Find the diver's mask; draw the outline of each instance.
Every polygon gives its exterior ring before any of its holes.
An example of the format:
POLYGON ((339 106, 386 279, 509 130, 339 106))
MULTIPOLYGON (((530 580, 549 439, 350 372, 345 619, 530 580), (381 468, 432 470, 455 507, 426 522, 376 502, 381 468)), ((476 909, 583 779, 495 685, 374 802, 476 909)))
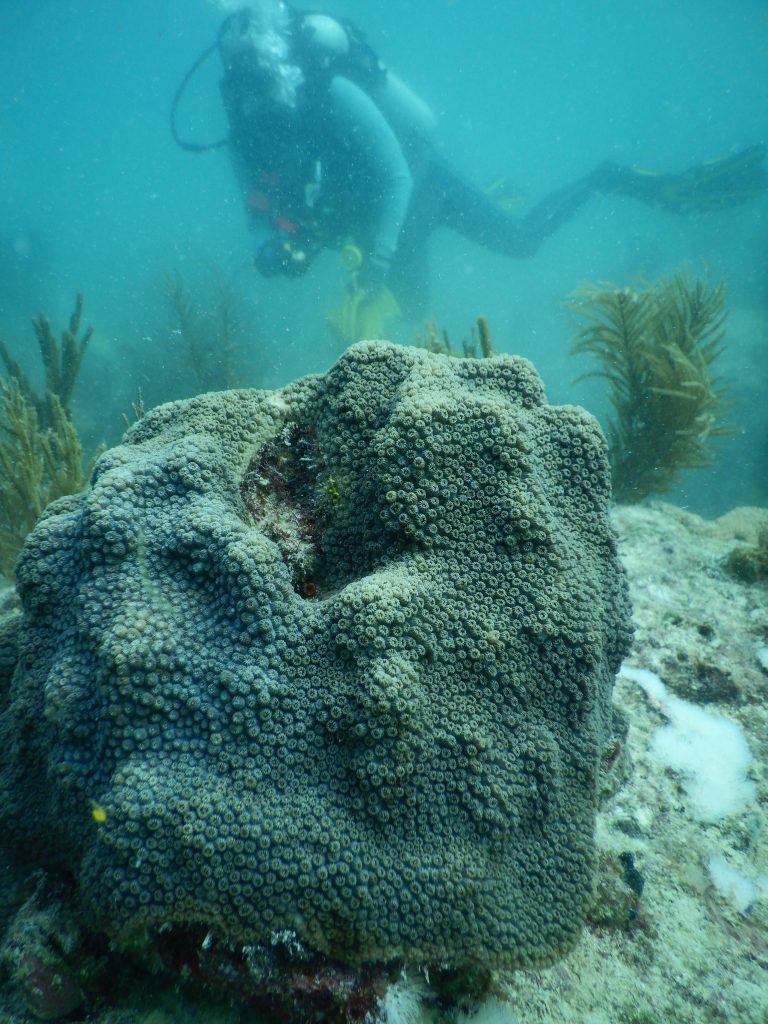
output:
POLYGON ((289 13, 284 4, 274 2, 258 9, 245 8, 229 16, 222 24, 218 39, 218 47, 226 75, 233 74, 244 79, 246 85, 250 85, 276 103, 291 107, 296 107, 304 77, 301 69, 291 58, 291 39, 293 30, 289 13))
POLYGON ((262 0, 262 2, 236 11, 224 19, 215 42, 200 55, 186 74, 175 94, 171 109, 171 130, 175 140, 184 148, 199 153, 225 145, 233 135, 242 139, 257 135, 262 138, 290 134, 300 123, 299 108, 304 77, 302 69, 290 59, 293 27, 290 11, 281 0, 262 0), (197 143, 180 138, 176 126, 176 116, 180 99, 189 81, 200 66, 217 49, 225 71, 220 84, 222 97, 231 129, 230 135, 213 143, 197 143))
POLYGON ((220 88, 233 139, 240 144, 252 144, 260 146, 267 142, 274 144, 294 136, 301 130, 301 117, 298 108, 273 100, 261 70, 245 66, 230 67, 221 79, 220 88))

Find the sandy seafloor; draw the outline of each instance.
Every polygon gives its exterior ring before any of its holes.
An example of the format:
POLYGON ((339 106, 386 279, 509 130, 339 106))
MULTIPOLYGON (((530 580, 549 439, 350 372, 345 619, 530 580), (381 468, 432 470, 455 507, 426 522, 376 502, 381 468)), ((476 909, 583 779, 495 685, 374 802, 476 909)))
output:
MULTIPOLYGON (((635 682, 619 676, 614 699, 630 719, 627 746, 634 767, 621 788, 607 801, 598 818, 597 835, 600 857, 597 909, 574 951, 546 970, 522 971, 499 981, 508 1001, 493 1000, 471 1018, 479 1024, 706 1024, 717 1022, 768 1023, 768 683, 768 584, 739 582, 725 571, 724 560, 733 547, 755 543, 760 529, 768 529, 768 509, 741 508, 711 522, 666 503, 637 507, 619 507, 614 513, 622 557, 630 578, 637 635, 627 665, 652 671, 662 679, 669 693, 739 723, 750 749, 751 798, 735 813, 707 823, 700 821, 682 775, 660 764, 652 752, 653 735, 666 723, 664 707, 635 682), (644 886, 638 902, 623 881, 628 853, 644 886), (719 886, 714 885, 710 864, 724 865, 719 886)), ((117 1006, 70 1020, 109 1024, 260 1024, 254 1012, 193 997, 168 982, 151 991, 126 993, 117 1006)), ((28 1024, 32 1020, 21 1007, 10 984, 0 988, 1 1024, 28 1024)), ((394 1024, 444 1020, 438 1013, 419 1009, 406 997, 388 1018, 394 1024)), ((707 754, 716 763, 721 754, 714 740, 707 754)))

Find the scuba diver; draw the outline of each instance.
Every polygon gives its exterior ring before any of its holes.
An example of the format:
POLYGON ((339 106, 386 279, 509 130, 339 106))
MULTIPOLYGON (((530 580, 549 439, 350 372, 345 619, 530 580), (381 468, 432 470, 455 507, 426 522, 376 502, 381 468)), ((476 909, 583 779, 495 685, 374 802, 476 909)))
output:
POLYGON ((593 172, 543 198, 529 212, 517 217, 496 202, 493 196, 457 172, 432 143, 433 116, 428 106, 381 62, 353 23, 314 12, 300 12, 281 0, 259 0, 227 16, 214 44, 202 53, 178 88, 171 111, 171 130, 182 147, 200 152, 227 144, 255 234, 255 266, 264 275, 302 276, 322 249, 338 248, 354 273, 354 309, 371 327, 398 308, 411 318, 423 314, 427 299, 427 243, 434 229, 447 226, 473 241, 510 257, 529 258, 595 193, 625 195, 671 212, 712 210, 756 196, 768 188, 768 173, 762 166, 766 147, 757 145, 725 158, 675 174, 653 174, 610 162, 601 163, 593 172), (226 138, 207 146, 183 140, 176 130, 177 105, 189 79, 214 49, 219 51, 224 70, 220 90, 230 129, 226 138))

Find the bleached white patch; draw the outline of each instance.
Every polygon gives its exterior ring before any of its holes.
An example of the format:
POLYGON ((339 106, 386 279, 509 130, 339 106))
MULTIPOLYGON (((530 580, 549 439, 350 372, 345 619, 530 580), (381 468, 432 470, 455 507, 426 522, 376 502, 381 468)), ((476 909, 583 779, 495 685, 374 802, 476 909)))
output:
POLYGON ((496 999, 490 999, 482 1004, 476 1012, 469 1015, 461 1014, 457 1020, 456 1024, 520 1024, 519 1018, 508 1004, 496 999))
POLYGON ((723 858, 718 856, 712 856, 707 862, 707 866, 712 883, 719 894, 741 913, 747 913, 755 901, 768 899, 768 876, 762 875, 749 877, 734 867, 723 858))
POLYGON ((423 1001, 424 988, 422 983, 418 980, 409 980, 404 976, 394 984, 389 987, 384 996, 379 1002, 377 1018, 369 1021, 366 1017, 366 1024, 422 1024, 423 1018, 423 1001))
POLYGON ((650 671, 622 666, 621 675, 641 686, 670 723, 655 731, 650 748, 651 754, 662 764, 679 773, 696 817, 703 822, 715 822, 745 809, 755 796, 755 784, 745 776, 753 760, 744 733, 738 723, 670 694, 659 677, 650 671))

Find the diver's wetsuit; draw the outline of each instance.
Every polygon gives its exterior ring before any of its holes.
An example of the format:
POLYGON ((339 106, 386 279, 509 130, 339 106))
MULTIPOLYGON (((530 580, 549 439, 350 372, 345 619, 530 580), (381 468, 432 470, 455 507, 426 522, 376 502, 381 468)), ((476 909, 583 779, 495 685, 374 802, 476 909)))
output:
POLYGON ((392 264, 388 281, 407 314, 422 314, 427 302, 427 242, 434 229, 445 226, 486 247, 512 257, 529 257, 593 192, 591 176, 551 194, 523 217, 512 216, 449 164, 426 139, 401 129, 397 135, 373 98, 351 81, 337 74, 332 80, 325 97, 305 113, 294 145, 272 154, 274 136, 262 148, 251 135, 235 130, 232 137, 233 156, 246 201, 253 215, 257 248, 277 232, 304 232, 319 247, 341 245, 350 236, 367 254, 392 264))
POLYGON ((436 227, 447 226, 481 245, 511 257, 528 258, 596 191, 628 196, 673 213, 717 209, 762 194, 768 186, 768 174, 762 166, 766 147, 758 145, 680 173, 658 175, 606 161, 586 176, 544 198, 529 213, 515 217, 457 171, 436 150, 431 140, 431 111, 381 63, 352 24, 315 13, 299 12, 280 2, 273 21, 253 36, 259 21, 244 9, 226 18, 218 39, 225 69, 221 93, 230 124, 230 148, 256 232, 256 264, 263 274, 302 274, 319 250, 353 241, 365 255, 357 283, 372 294, 387 278, 405 313, 422 313, 427 300, 427 242, 436 227))
POLYGON ((350 236, 367 254, 392 264, 388 280, 406 313, 414 316, 423 312, 427 301, 427 242, 434 229, 445 226, 486 247, 512 257, 528 258, 594 191, 591 176, 551 194, 523 217, 512 216, 449 164, 427 140, 400 131, 399 138, 372 97, 350 80, 338 75, 333 78, 325 98, 306 113, 294 145, 280 155, 254 144, 254 137, 233 131, 233 154, 246 201, 253 214, 257 247, 276 233, 293 231, 306 234, 319 247, 341 245, 350 236), (271 163, 274 156, 283 168, 271 163))

